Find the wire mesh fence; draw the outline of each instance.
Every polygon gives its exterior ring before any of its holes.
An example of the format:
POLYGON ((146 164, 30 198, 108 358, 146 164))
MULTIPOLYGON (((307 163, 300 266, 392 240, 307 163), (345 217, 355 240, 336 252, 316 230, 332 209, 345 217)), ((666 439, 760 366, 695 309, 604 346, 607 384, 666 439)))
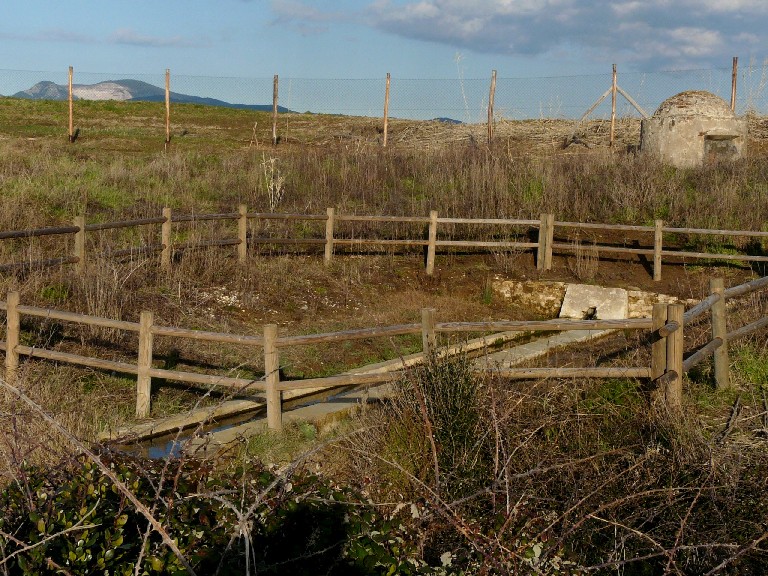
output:
MULTIPOLYGON (((495 89, 494 118, 499 120, 554 119, 578 120, 612 85, 612 74, 528 78, 498 77, 495 89)), ((489 101, 490 73, 488 78, 414 79, 391 78, 388 117, 418 120, 440 119, 457 123, 478 124, 486 122, 489 101)), ((279 111, 362 117, 379 117, 383 115, 387 79, 318 79, 279 77, 278 88, 279 111)), ((731 94, 732 67, 693 70, 618 73, 618 85, 650 115, 668 97, 686 90, 707 90, 730 102, 731 94)), ((170 101, 232 106, 257 110, 272 110, 274 78, 212 77, 172 74, 170 81, 170 101)), ((74 99, 98 100, 102 99, 160 101, 165 100, 165 70, 153 74, 94 73, 74 70, 74 99)), ((0 95, 53 100, 67 99, 68 71, 0 70, 0 95)), ((759 64, 751 63, 739 69, 736 113, 768 114, 768 97, 766 90, 768 62, 759 64)), ((621 117, 639 117, 639 113, 626 98, 618 97, 617 114, 621 117)), ((593 118, 606 118, 611 116, 611 99, 607 98, 589 114, 593 118)))

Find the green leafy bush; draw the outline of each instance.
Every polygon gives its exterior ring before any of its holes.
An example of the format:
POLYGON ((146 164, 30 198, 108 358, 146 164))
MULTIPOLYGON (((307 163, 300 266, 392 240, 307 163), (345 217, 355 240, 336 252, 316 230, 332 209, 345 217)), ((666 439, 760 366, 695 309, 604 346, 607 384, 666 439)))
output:
MULTIPOLYGON (((418 560, 402 525, 385 518, 351 491, 340 489, 315 476, 302 473, 279 477, 256 462, 225 473, 215 472, 208 466, 177 460, 165 462, 146 461, 113 454, 104 458, 112 473, 152 512, 197 574, 281 574, 285 573, 362 574, 413 574, 428 568, 418 560)), ((82 459, 51 472, 31 467, 22 468, 0 496, 0 572, 12 574, 134 574, 140 562, 139 574, 186 574, 186 569, 121 490, 91 461, 82 459)))

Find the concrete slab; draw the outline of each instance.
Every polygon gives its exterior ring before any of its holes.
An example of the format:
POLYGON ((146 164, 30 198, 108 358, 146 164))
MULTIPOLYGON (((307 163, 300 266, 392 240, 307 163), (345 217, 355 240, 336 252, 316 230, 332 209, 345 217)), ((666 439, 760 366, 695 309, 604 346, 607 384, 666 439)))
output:
POLYGON ((550 351, 556 349, 601 338, 615 331, 613 330, 573 330, 566 332, 556 333, 510 349, 497 352, 476 359, 473 363, 477 369, 489 370, 515 366, 529 360, 544 356, 550 351))
POLYGON ((606 288, 597 286, 578 284, 569 284, 566 289, 559 316, 563 318, 585 319, 585 318, 606 320, 611 319, 626 319, 628 314, 628 295, 626 290, 621 288, 606 288))

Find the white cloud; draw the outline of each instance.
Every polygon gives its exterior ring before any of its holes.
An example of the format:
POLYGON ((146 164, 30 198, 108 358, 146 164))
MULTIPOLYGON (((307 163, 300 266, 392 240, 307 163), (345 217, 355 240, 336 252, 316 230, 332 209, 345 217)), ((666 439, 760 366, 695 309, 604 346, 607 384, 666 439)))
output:
POLYGON ((202 42, 194 42, 188 39, 178 36, 161 37, 142 34, 131 29, 123 28, 125 29, 119 29, 112 33, 108 38, 109 43, 151 47, 190 47, 199 46, 203 44, 202 42))
POLYGON ((476 2, 453 0, 419 0, 400 2, 379 2, 369 5, 372 26, 394 34, 481 52, 516 54, 552 54, 567 46, 575 46, 603 56, 606 61, 624 53, 640 66, 661 68, 678 65, 722 64, 730 56, 767 40, 768 0, 623 0, 607 3, 597 0, 483 0, 476 2))
POLYGON ((272 6, 279 22, 296 27, 330 27, 335 20, 353 21, 397 36, 446 45, 453 49, 490 53, 520 55, 555 55, 567 50, 580 50, 608 63, 620 55, 640 68, 667 68, 681 66, 723 66, 733 55, 751 53, 758 47, 768 45, 768 0, 585 0, 372 0, 353 10, 323 9, 321 4, 298 0, 273 0, 272 6))

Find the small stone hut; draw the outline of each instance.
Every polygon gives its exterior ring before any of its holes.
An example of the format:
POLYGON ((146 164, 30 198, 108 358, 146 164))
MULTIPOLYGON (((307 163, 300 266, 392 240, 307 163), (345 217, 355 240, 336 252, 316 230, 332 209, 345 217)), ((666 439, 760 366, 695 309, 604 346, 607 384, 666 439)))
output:
POLYGON ((713 162, 740 158, 745 150, 747 134, 747 121, 736 117, 728 104, 721 98, 709 92, 703 91, 687 91, 678 94, 664 101, 650 118, 641 121, 641 140, 640 151, 657 157, 663 162, 682 168, 694 167, 713 162))

